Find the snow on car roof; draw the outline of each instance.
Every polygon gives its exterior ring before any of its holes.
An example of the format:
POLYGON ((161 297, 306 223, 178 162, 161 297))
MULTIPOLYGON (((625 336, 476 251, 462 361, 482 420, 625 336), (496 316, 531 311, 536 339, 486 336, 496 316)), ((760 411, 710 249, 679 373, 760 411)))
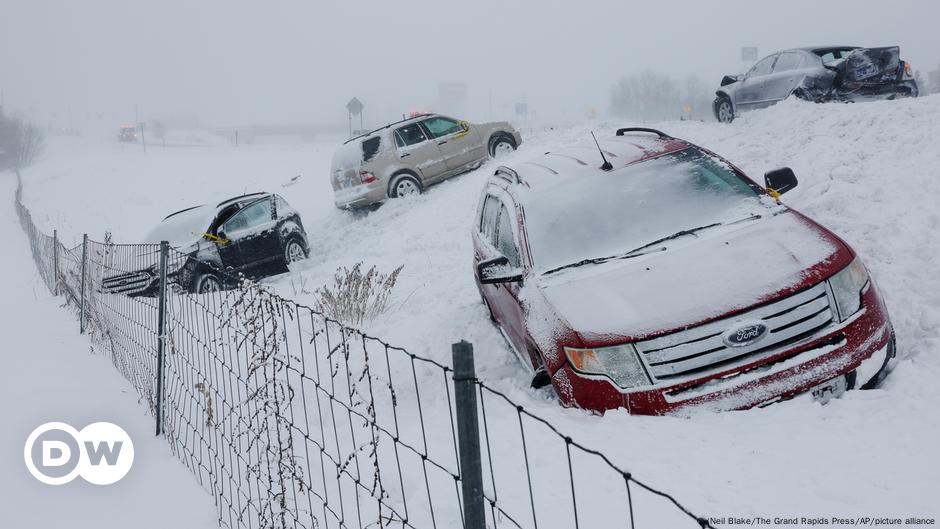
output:
MULTIPOLYGON (((582 178, 588 174, 604 172, 601 167, 604 161, 596 145, 590 140, 588 142, 545 153, 538 157, 516 164, 512 167, 523 184, 530 188, 551 186, 575 178, 582 178)), ((602 139, 598 142, 607 159, 613 167, 612 172, 634 163, 687 148, 691 145, 684 140, 673 138, 663 138, 643 133, 638 134, 629 134, 602 139)))

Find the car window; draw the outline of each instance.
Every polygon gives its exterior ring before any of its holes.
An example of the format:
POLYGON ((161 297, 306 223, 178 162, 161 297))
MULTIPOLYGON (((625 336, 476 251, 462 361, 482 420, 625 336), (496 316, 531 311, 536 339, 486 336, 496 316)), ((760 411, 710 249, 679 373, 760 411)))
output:
POLYGON ((823 52, 816 52, 816 55, 818 55, 824 63, 828 63, 844 58, 847 54, 853 50, 852 48, 847 48, 845 49, 837 49, 827 50, 823 52))
POLYGON ((236 214, 224 224, 223 230, 227 236, 254 229, 272 220, 272 216, 271 203, 269 199, 264 199, 245 208, 236 214))
POLYGON ((378 152, 381 144, 381 138, 378 136, 365 139, 362 143, 363 159, 364 162, 368 162, 374 158, 378 152))
POLYGON ((433 117, 423 121, 423 123, 430 133, 432 137, 437 138, 461 131, 464 129, 459 122, 448 118, 438 117, 433 117))
POLYGON ((516 267, 520 265, 519 251, 514 238, 514 223, 511 214, 504 204, 500 204, 500 209, 497 234, 497 248, 501 254, 507 258, 511 266, 516 267))
POLYGON ((777 55, 773 55, 763 59, 754 65, 748 73, 746 77, 752 77, 765 75, 770 73, 777 55))
POLYGON ((417 144, 427 140, 428 139, 418 123, 415 123, 396 129, 396 143, 399 148, 417 144))
POLYGON ((485 200, 481 220, 480 232, 485 240, 495 247, 496 243, 497 220, 500 206, 499 200, 492 195, 488 195, 485 200))
POLYGON ((774 72, 779 72, 797 69, 801 67, 803 60, 803 55, 796 53, 788 52, 780 55, 774 66, 774 72))

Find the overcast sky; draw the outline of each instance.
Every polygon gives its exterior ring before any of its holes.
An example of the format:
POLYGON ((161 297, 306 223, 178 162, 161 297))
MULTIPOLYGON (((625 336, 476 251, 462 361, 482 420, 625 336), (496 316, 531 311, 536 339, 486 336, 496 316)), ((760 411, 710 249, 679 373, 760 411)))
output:
POLYGON ((889 2, 750 1, 502 0, 299 1, 179 0, 0 0, 0 86, 8 109, 57 127, 93 122, 134 121, 136 105, 140 120, 195 116, 206 126, 270 123, 345 122, 344 104, 355 94, 365 103, 366 126, 411 110, 435 109, 440 83, 466 84, 468 118, 483 119, 508 115, 514 102, 523 101, 544 120, 580 119, 592 106, 602 112, 608 107, 610 86, 621 75, 649 68, 680 77, 695 73, 716 86, 722 74, 742 72, 747 66, 740 59, 740 46, 758 46, 762 55, 783 48, 821 44, 900 45, 902 57, 924 72, 940 67, 940 3, 936 0, 896 0, 889 2))

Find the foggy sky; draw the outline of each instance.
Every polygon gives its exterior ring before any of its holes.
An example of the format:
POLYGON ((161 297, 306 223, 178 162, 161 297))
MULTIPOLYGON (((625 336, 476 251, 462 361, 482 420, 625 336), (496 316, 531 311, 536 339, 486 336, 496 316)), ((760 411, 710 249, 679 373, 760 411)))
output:
POLYGON ((611 84, 622 75, 650 68, 681 78, 693 73, 716 85, 723 73, 741 73, 748 65, 740 60, 740 46, 759 46, 761 56, 783 48, 823 44, 900 45, 902 57, 924 72, 940 67, 940 2, 933 0, 880 2, 736 1, 478 1, 410 0, 363 2, 193 0, 0 0, 0 85, 7 108, 47 125, 59 127, 135 120, 135 104, 141 121, 197 116, 201 126, 271 123, 345 123, 345 102, 354 94, 364 102, 367 127, 411 110, 435 109, 439 83, 466 83, 469 97, 466 117, 481 119, 511 115, 511 103, 524 100, 541 120, 583 119, 588 108, 607 110, 611 84))

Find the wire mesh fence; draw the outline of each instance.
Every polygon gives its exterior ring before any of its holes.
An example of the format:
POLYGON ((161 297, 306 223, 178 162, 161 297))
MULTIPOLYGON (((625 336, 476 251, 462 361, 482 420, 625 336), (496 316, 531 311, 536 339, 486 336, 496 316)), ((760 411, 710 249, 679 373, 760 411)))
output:
POLYGON ((551 527, 711 527, 670 495, 646 485, 612 463, 605 455, 586 447, 469 372, 455 378, 452 367, 412 353, 337 322, 312 309, 276 295, 251 280, 199 265, 193 257, 162 244, 117 244, 88 240, 70 249, 37 228, 17 189, 16 208, 42 279, 51 292, 63 295, 98 352, 109 354, 114 365, 132 385, 155 418, 157 431, 215 500, 221 526, 243 528, 358 528, 391 526, 416 528, 551 527))

